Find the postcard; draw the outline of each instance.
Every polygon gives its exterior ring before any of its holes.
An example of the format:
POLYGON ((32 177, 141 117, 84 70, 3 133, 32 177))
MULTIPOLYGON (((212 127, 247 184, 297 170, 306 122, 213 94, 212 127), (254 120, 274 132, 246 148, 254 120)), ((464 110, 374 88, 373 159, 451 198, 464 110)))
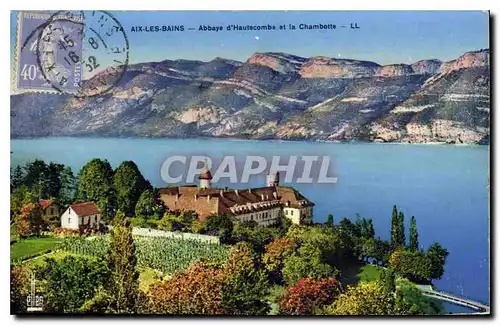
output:
POLYGON ((10 168, 10 230, 11 314, 42 317, 47 315, 266 316, 381 316, 490 315, 490 218, 489 201, 490 77, 489 12, 477 11, 32 11, 11 11, 10 168))

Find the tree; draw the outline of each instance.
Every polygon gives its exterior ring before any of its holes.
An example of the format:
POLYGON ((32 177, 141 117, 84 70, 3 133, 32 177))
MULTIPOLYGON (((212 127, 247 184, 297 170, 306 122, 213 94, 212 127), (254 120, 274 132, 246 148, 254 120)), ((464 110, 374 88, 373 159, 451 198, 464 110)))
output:
POLYGON ((409 251, 401 248, 394 251, 391 255, 389 262, 395 273, 412 281, 418 283, 428 283, 431 277, 431 259, 425 253, 418 251, 409 251))
POLYGON ((27 163, 24 167, 24 183, 29 189, 33 191, 34 195, 39 199, 46 198, 48 174, 47 166, 44 161, 36 159, 36 160, 27 163))
POLYGON ((446 258, 449 254, 447 250, 437 243, 433 243, 429 248, 427 252, 427 255, 430 260, 430 278, 435 279, 440 279, 444 273, 444 266, 446 262, 446 258))
POLYGON ((283 236, 286 234, 292 225, 293 224, 291 220, 283 215, 282 210, 279 215, 279 222, 278 227, 280 235, 283 236))
POLYGON ((385 266, 388 262, 391 251, 390 243, 387 241, 383 240, 379 238, 376 238, 374 242, 375 247, 374 254, 372 257, 376 260, 377 264, 381 263, 385 266))
POLYGON ((26 298, 28 294, 29 276, 28 272, 25 267, 19 265, 11 266, 10 271, 10 310, 11 314, 20 314, 26 312, 26 298))
POLYGON ((294 241, 289 238, 279 238, 274 240, 270 243, 265 246, 265 253, 263 257, 263 262, 266 268, 270 273, 271 278, 274 282, 282 284, 282 274, 281 272, 284 265, 284 261, 286 258, 295 254, 296 244, 294 241))
POLYGON ((320 250, 321 254, 321 261, 333 265, 338 265, 342 250, 342 242, 340 232, 335 228, 327 228, 320 226, 295 226, 290 229, 287 236, 296 242, 313 244, 312 245, 320 250))
POLYGON ((41 198, 53 198, 58 197, 62 188, 62 181, 61 176, 65 168, 65 166, 61 164, 58 164, 51 162, 46 166, 46 171, 44 177, 46 178, 43 180, 44 186, 44 192, 41 198))
POLYGON ((61 184, 57 198, 59 202, 64 205, 71 203, 74 199, 77 186, 77 182, 76 178, 73 173, 72 169, 69 167, 64 167, 60 174, 60 180, 61 184))
POLYGON ((230 238, 233 230, 233 222, 231 216, 224 214, 212 214, 207 217, 205 221, 205 229, 209 232, 211 231, 220 236, 222 241, 225 241, 230 238))
POLYGON ((374 226, 373 223, 372 219, 369 219, 368 221, 368 225, 367 236, 370 238, 374 238, 375 234, 374 226))
POLYGON ((182 223, 182 219, 180 215, 175 214, 168 212, 166 212, 163 217, 163 218, 155 222, 157 228, 161 230, 168 231, 183 231, 184 227, 182 223))
POLYGON ((402 247, 406 246, 405 228, 404 223, 404 213, 400 211, 399 213, 398 220, 397 242, 397 245, 402 247))
POLYGON ((333 315, 390 315, 394 314, 394 299, 392 294, 387 292, 381 284, 377 281, 372 281, 368 282, 362 282, 355 286, 349 286, 346 292, 339 295, 337 299, 333 303, 327 310, 327 313, 333 315))
POLYGON ((11 192, 24 184, 24 172, 20 165, 19 165, 14 169, 11 168, 11 192))
POLYGON ((391 294, 395 292, 396 288, 394 271, 390 268, 386 268, 385 270, 384 268, 381 274, 381 279, 380 279, 386 292, 391 294))
POLYGON ((111 280, 109 284, 108 291, 114 296, 113 305, 113 309, 118 313, 134 313, 136 310, 136 302, 138 295, 138 282, 139 274, 136 269, 137 259, 135 254, 136 248, 132 236, 132 230, 127 219, 120 210, 116 216, 113 228, 111 232, 111 241, 109 251, 109 268, 111 272, 111 280))
POLYGON ((359 214, 355 214, 357 215, 357 219, 354 225, 356 229, 355 233, 357 234, 357 237, 368 238, 373 238, 375 234, 374 228, 373 224, 372 219, 361 218, 359 214))
POLYGON ((415 251, 419 249, 418 238, 417 226, 416 225, 416 220, 414 216, 411 217, 410 230, 409 249, 413 251, 415 251))
POLYGON ((361 250, 361 256, 365 262, 367 262, 368 258, 374 258, 377 252, 376 242, 374 238, 364 238, 362 243, 361 250))
POLYGON ((399 217, 396 205, 394 205, 393 208, 391 219, 391 245, 393 248, 397 247, 398 243, 399 236, 398 235, 398 226, 399 222, 398 221, 398 217, 399 217))
POLYGON ((45 264, 39 272, 39 277, 45 281, 44 306, 47 311, 61 313, 74 313, 89 299, 93 297, 97 290, 106 280, 109 276, 109 271, 104 261, 96 261, 90 258, 76 257, 70 255, 61 259, 45 258, 45 264))
POLYGON ((146 189, 140 196, 135 207, 135 216, 142 218, 146 220, 157 220, 161 218, 165 212, 165 208, 162 203, 158 196, 158 192, 154 190, 150 189, 146 189))
POLYGON ((23 185, 17 188, 11 193, 10 202, 11 221, 18 215, 20 214, 23 207, 28 204, 37 202, 37 198, 34 196, 27 186, 23 185))
POLYGON ((225 271, 228 274, 244 273, 255 268, 256 264, 254 260, 254 253, 252 249, 251 245, 245 242, 239 242, 233 246, 229 252, 227 261, 225 265, 225 271))
POLYGON ((199 261, 190 266, 187 270, 174 274, 170 280, 166 282, 157 282, 152 284, 148 292, 149 301, 148 306, 148 313, 157 314, 180 315, 220 315, 224 314, 224 309, 222 303, 223 288, 225 275, 223 269, 219 266, 203 261, 199 261))
POLYGON ((104 222, 108 222, 112 219, 115 207, 115 194, 112 187, 113 181, 113 171, 108 161, 95 158, 88 162, 80 171, 78 177, 77 199, 85 201, 95 201, 101 211, 101 217, 104 222))
POLYGON ((198 219, 196 219, 192 222, 190 231, 193 233, 197 233, 201 234, 204 233, 205 229, 205 223, 198 219))
POLYGON ((329 277, 316 280, 309 278, 301 279, 293 286, 288 288, 280 303, 280 314, 293 315, 312 315, 316 310, 332 303, 341 291, 340 283, 335 278, 329 277))
POLYGON ((139 170, 136 164, 132 161, 123 161, 120 165, 114 172, 113 183, 116 193, 118 210, 119 209, 124 212, 126 216, 133 216, 135 211, 135 206, 141 195, 146 189, 151 189, 151 185, 145 179, 139 170))
POLYGON ((227 261, 224 267, 225 278, 222 293, 222 303, 225 315, 267 315, 270 309, 267 299, 269 288, 266 274, 259 267, 255 252, 250 244, 245 242, 240 242, 233 246, 230 250, 227 261))
POLYGON ((17 232, 21 237, 26 237, 32 235, 38 235, 41 230, 43 225, 42 214, 42 209, 40 205, 36 203, 30 203, 25 205, 22 209, 20 214, 16 216, 14 221, 17 232))
POLYGON ((289 285, 293 285, 302 278, 309 277, 316 279, 332 275, 333 271, 329 265, 322 262, 320 249, 309 243, 307 243, 300 247, 296 255, 289 256, 285 259, 282 271, 284 281, 289 285))
POLYGON ((344 251, 348 255, 356 255, 357 252, 355 248, 356 234, 356 230, 354 225, 348 218, 343 218, 339 223, 339 230, 341 241, 341 245, 344 251))
POLYGON ((326 225, 329 227, 333 227, 334 225, 334 219, 332 214, 328 214, 326 225))

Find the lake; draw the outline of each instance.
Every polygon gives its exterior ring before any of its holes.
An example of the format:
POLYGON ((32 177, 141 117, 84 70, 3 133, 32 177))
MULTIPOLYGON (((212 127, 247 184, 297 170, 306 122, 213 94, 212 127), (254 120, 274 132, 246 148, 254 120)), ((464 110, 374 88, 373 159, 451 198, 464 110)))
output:
MULTIPOLYGON (((408 238, 409 220, 412 215, 416 217, 420 245, 426 248, 436 240, 449 251, 443 279, 434 282, 437 289, 484 302, 489 304, 489 201, 488 192, 489 146, 470 146, 403 144, 341 143, 190 139, 123 139, 101 138, 38 138, 11 140, 11 165, 15 166, 36 158, 70 165, 75 174, 87 161, 96 157, 108 160, 115 169, 123 160, 133 160, 139 167, 144 176, 156 187, 166 186, 160 175, 160 169, 165 159, 172 155, 205 155, 209 157, 259 155, 279 155, 285 157, 296 155, 329 155, 338 182, 334 184, 294 184, 306 197, 315 203, 314 218, 316 222, 324 222, 330 212, 337 223, 343 216, 355 220, 357 214, 374 220, 376 235, 386 239, 390 237, 390 221, 393 204, 404 212, 408 238)), ((265 186, 265 177, 252 180, 250 186, 265 186)), ((448 309, 453 311, 464 310, 458 307, 448 309)), ((218 186, 233 186, 222 182, 218 186)))

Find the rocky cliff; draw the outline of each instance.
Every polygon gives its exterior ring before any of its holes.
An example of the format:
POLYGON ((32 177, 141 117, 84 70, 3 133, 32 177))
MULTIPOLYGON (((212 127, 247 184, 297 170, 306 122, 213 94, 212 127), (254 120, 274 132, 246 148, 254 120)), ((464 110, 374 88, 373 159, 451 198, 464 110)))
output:
POLYGON ((256 53, 245 62, 217 58, 209 62, 181 60, 141 63, 130 66, 118 86, 106 94, 81 100, 68 95, 46 94, 23 94, 11 96, 11 137, 67 136, 195 137, 200 136, 266 139, 327 140, 346 141, 353 140, 406 142, 484 143, 489 138, 490 108, 489 49, 465 53, 454 61, 444 62, 434 59, 418 61, 412 64, 394 64, 382 66, 374 62, 323 57, 304 58, 284 53, 256 53))

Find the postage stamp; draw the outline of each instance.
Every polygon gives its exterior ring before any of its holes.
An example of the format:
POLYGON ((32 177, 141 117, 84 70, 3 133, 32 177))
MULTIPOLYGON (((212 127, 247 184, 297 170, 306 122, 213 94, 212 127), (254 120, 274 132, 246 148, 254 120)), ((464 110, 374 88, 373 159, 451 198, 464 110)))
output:
POLYGON ((76 97, 90 97, 105 93, 113 88, 121 79, 127 68, 129 47, 127 37, 123 28, 112 14, 102 11, 92 11, 87 14, 83 11, 59 11, 54 13, 42 12, 20 12, 18 17, 16 53, 15 90, 20 92, 27 91, 39 91, 71 94, 76 97))

